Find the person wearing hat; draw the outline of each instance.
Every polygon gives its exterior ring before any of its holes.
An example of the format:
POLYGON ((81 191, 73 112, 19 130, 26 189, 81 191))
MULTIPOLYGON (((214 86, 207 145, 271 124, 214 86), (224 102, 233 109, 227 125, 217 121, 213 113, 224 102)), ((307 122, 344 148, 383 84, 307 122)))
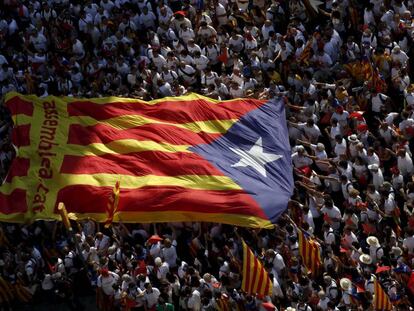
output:
POLYGON ((370 255, 366 254, 361 254, 359 257, 359 264, 361 269, 363 273, 367 273, 368 274, 372 273, 372 259, 370 255))
POLYGON ((384 251, 382 247, 379 242, 378 238, 374 236, 371 236, 367 237, 366 241, 369 246, 369 254, 372 260, 372 263, 375 264, 381 260, 381 259, 384 255, 384 251))
POLYGON ((356 147, 360 142, 356 134, 351 134, 353 135, 348 136, 349 148, 349 152, 351 157, 354 158, 358 155, 358 152, 356 147))
POLYGON ((350 309, 352 305, 352 283, 350 279, 346 278, 342 278, 340 281, 340 286, 342 290, 342 295, 341 304, 340 302, 339 306, 345 306, 346 310, 350 309))

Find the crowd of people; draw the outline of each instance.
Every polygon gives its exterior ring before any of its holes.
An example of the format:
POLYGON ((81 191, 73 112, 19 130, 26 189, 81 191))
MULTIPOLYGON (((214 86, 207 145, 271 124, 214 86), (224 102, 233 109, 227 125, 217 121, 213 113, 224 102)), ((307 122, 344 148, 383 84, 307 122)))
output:
MULTIPOLYGON (((118 223, 107 229, 91 220, 73 223, 73 236, 58 222, 40 222, 22 225, 2 223, 0 233, 0 310, 10 310, 21 302, 63 301, 73 310, 83 310, 82 297, 96 292, 99 310, 299 310, 374 310, 375 282, 379 282, 396 310, 414 310, 414 281, 411 277, 414 266, 414 167, 412 157, 414 149, 414 86, 411 81, 414 29, 414 2, 410 0, 327 0, 315 8, 315 1, 289 0, 49 0, 43 1, 5 0, 0 2, 0 97, 11 91, 44 97, 49 95, 83 97, 120 96, 147 100, 195 92, 221 100, 242 97, 281 98, 286 106, 296 189, 286 212, 272 230, 247 229, 218 224, 183 223, 148 225, 118 223), (249 295, 241 291, 242 237, 262 261, 273 283, 271 296, 249 295), (318 271, 307 270, 299 253, 298 234, 299 228, 319 243, 323 261, 318 271)), ((11 143, 12 123, 5 107, 0 104, 0 180, 5 177, 15 152, 11 143)))

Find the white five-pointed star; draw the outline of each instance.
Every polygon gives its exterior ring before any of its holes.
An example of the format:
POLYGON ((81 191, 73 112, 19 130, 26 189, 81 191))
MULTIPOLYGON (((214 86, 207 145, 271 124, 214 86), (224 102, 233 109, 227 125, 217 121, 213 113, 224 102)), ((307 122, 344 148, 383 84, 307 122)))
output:
POLYGON ((275 161, 283 157, 280 155, 268 153, 265 153, 263 149, 262 138, 260 137, 250 150, 243 150, 239 148, 234 148, 230 147, 230 150, 237 154, 241 159, 236 163, 230 166, 235 167, 245 167, 249 166, 253 168, 259 172, 259 173, 265 177, 267 177, 266 173, 265 164, 275 161))

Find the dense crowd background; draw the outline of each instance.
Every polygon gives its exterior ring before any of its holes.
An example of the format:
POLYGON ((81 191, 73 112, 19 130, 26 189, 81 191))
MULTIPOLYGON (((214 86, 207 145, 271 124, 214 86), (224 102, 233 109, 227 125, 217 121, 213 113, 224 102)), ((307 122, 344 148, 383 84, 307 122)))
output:
MULTIPOLYGON (((414 28, 414 3, 410 0, 379 1, 325 0, 316 12, 310 5, 299 0, 164 0, 94 0, 82 1, 54 0, 44 1, 2 0, 0 4, 0 94, 14 91, 41 96, 60 95, 79 97, 121 96, 147 100, 196 92, 220 99, 243 97, 282 97, 286 105, 295 177, 295 191, 286 214, 282 217, 274 230, 238 229, 227 225, 190 223, 137 225, 116 224, 108 230, 90 220, 73 224, 75 235, 69 235, 61 223, 48 222, 20 225, 2 223, 0 233, 0 310, 9 310, 23 302, 35 304, 40 301, 64 302, 73 310, 82 310, 82 296, 97 292, 97 306, 102 310, 349 310, 373 310, 374 279, 379 280, 397 310, 412 310, 414 289, 410 280, 414 254, 414 168, 412 160, 414 128, 414 87, 411 83, 414 28), (241 236, 262 260, 274 284, 273 294, 267 297, 251 296, 241 292, 241 236), (297 225, 319 240, 322 254, 322 266, 319 274, 308 274, 299 255, 297 225)), ((5 108, 0 104, 0 176, 4 177, 15 152, 10 142, 12 123, 5 108)))

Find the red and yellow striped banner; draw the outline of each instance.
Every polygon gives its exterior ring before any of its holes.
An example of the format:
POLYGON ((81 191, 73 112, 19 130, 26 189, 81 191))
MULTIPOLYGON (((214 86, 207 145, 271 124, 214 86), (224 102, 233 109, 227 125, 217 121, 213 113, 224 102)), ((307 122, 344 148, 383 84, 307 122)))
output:
POLYGON ((154 222, 195 221, 218 222, 251 227, 273 227, 257 202, 233 180, 202 157, 188 148, 195 145, 209 143, 223 134, 244 115, 264 105, 265 101, 250 99, 238 99, 226 101, 217 101, 196 94, 147 102, 135 99, 115 98, 81 99, 69 98, 25 96, 17 93, 9 93, 6 97, 6 105, 10 109, 14 122, 13 142, 17 149, 17 154, 5 182, 0 188, 0 221, 21 222, 36 219, 60 219, 56 204, 63 201, 69 213, 74 213, 78 219, 90 217, 103 223, 108 219, 107 204, 115 183, 120 182, 118 211, 112 214, 109 221, 140 222, 154 222))
POLYGON ((374 284, 375 288, 374 289, 375 293, 374 302, 374 309, 378 311, 389 311, 393 309, 393 307, 389 297, 384 290, 381 285, 379 281, 375 278, 374 284))
POLYGON ((308 270, 311 271, 314 276, 320 272, 320 268, 322 263, 319 244, 314 239, 306 237, 305 233, 300 229, 298 227, 297 234, 298 232, 299 248, 299 252, 303 263, 308 270))
POLYGON ((272 295, 273 287, 273 283, 270 279, 267 272, 264 267, 262 263, 258 260, 254 254, 244 241, 242 241, 243 245, 243 264, 242 277, 243 277, 241 289, 245 292, 251 295, 255 295, 264 296, 272 295))

